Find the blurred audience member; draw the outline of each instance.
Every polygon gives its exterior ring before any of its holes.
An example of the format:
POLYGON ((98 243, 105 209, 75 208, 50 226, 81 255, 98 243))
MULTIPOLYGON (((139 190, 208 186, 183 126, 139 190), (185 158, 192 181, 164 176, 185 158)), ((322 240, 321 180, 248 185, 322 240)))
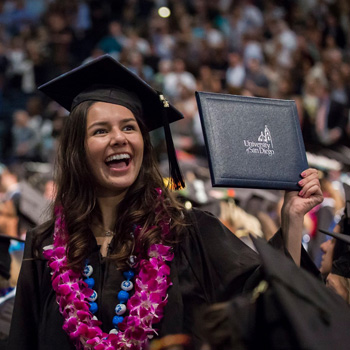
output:
POLYGON ((105 36, 98 42, 97 47, 102 51, 109 54, 115 58, 115 59, 119 59, 120 54, 126 41, 126 38, 122 31, 122 27, 119 21, 113 19, 108 26, 108 34, 105 36))
POLYGON ((320 245, 320 248, 323 253, 321 262, 320 271, 324 278, 326 279, 328 275, 331 271, 333 258, 333 253, 335 244, 335 240, 336 239, 332 238, 327 240, 320 245))
POLYGON ((238 94, 243 86, 245 80, 246 72, 243 64, 241 54, 237 51, 231 51, 228 55, 228 60, 229 66, 226 72, 226 79, 227 89, 229 93, 238 94))
POLYGON ((22 250, 24 245, 19 246, 19 252, 17 249, 10 254, 9 250, 11 241, 16 242, 23 242, 23 241, 0 233, 0 349, 6 349, 6 341, 8 337, 10 328, 14 303, 16 289, 15 289, 21 264, 23 254, 22 250))
POLYGON ((185 62, 181 59, 175 59, 173 62, 173 71, 172 71, 165 75, 164 82, 164 93, 170 98, 175 101, 179 100, 184 89, 185 90, 194 92, 196 89, 196 80, 192 73, 186 71, 186 67, 185 62))
POLYGON ((166 76, 171 72, 172 72, 172 64, 173 64, 172 60, 168 59, 161 59, 158 63, 158 72, 155 73, 153 77, 153 83, 154 87, 160 91, 164 91, 164 81, 166 76))
POLYGON ((252 57, 247 60, 247 66, 246 75, 244 83, 244 88, 250 92, 253 96, 262 97, 268 97, 269 89, 269 81, 262 68, 262 64, 260 59, 256 57, 252 57))
POLYGON ((73 45, 75 37, 73 30, 68 22, 68 18, 61 12, 57 10, 54 10, 49 12, 45 18, 47 25, 49 36, 48 47, 50 55, 52 62, 59 70, 66 71, 68 67, 72 64, 73 58, 72 53, 73 45))
POLYGON ((126 66, 134 73, 143 79, 147 82, 151 82, 153 78, 154 73, 152 68, 146 64, 144 63, 144 59, 141 53, 140 52, 131 50, 127 55, 127 59, 126 66))
POLYGON ((38 149, 40 141, 38 137, 37 131, 31 127, 30 122, 30 118, 29 113, 25 110, 16 110, 13 114, 13 126, 12 130, 13 144, 13 152, 14 160, 18 162, 27 161, 34 161, 38 159, 38 149))
POLYGON ((211 68, 207 65, 202 65, 199 69, 199 74, 197 80, 197 90, 218 93, 222 92, 222 86, 220 78, 217 74, 215 74, 211 68))

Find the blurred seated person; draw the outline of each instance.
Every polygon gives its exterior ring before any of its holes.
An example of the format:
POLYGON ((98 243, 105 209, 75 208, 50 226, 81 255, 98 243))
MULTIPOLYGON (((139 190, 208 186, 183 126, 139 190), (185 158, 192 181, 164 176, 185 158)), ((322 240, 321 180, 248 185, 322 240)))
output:
POLYGON ((172 66, 173 70, 165 75, 164 80, 164 91, 171 100, 176 101, 181 100, 181 95, 184 89, 191 91, 195 91, 197 85, 196 80, 192 73, 186 71, 186 65, 183 59, 178 58, 173 61, 172 66))
MULTIPOLYGON (((10 326, 11 322, 15 296, 16 286, 22 258, 22 248, 18 251, 14 251, 10 254, 9 250, 12 237, 0 234, 0 349, 6 349, 6 341, 9 335, 10 326)), ((16 242, 22 242, 24 241, 18 240, 16 242)))
POLYGON ((217 93, 221 93, 222 91, 220 76, 211 69, 210 66, 206 65, 201 65, 199 68, 199 73, 197 86, 197 90, 217 93))
POLYGON ((344 231, 344 233, 337 233, 340 235, 340 239, 333 238, 326 242, 331 242, 328 247, 325 260, 321 268, 322 268, 321 272, 327 270, 328 274, 326 278, 326 285, 338 294, 350 305, 350 246, 349 248, 350 240, 350 235, 344 231), (347 239, 347 241, 342 241, 342 238, 347 239), (331 257, 333 259, 329 261, 331 257))
POLYGON ((310 119, 307 113, 305 114, 303 130, 304 138, 306 142, 306 148, 312 151, 317 151, 323 148, 336 148, 346 143, 346 132, 348 109, 344 103, 341 103, 335 100, 330 96, 330 92, 327 86, 320 86, 320 90, 317 109, 314 120, 310 119))
POLYGON ((247 63, 245 80, 243 86, 243 88, 249 91, 253 96, 260 97, 268 97, 269 93, 269 81, 262 69, 262 64, 259 58, 252 57, 248 59, 247 63))
POLYGON ((228 54, 228 58, 229 66, 226 72, 226 82, 228 93, 239 94, 243 86, 246 76, 246 72, 245 68, 243 64, 242 55, 237 51, 233 51, 228 54))
POLYGON ((15 238, 18 234, 18 226, 19 220, 13 203, 10 199, 8 201, 0 203, 0 234, 5 234, 15 238))
POLYGON ((321 263, 321 251, 324 252, 327 248, 329 243, 325 242, 326 238, 323 234, 319 233, 318 229, 328 230, 332 229, 337 223, 337 217, 343 213, 344 205, 344 200, 340 191, 333 184, 326 172, 319 171, 319 175, 322 192, 324 196, 324 201, 307 214, 304 222, 306 231, 310 238, 307 249, 310 256, 318 267, 321 263), (322 245, 324 241, 326 245, 322 245))
POLYGON ((16 210, 16 213, 18 213, 20 196, 20 190, 17 175, 7 167, 4 165, 0 164, 0 202, 5 202, 9 200, 12 200, 16 210))
POLYGON ((30 118, 29 113, 25 110, 16 110, 13 114, 13 125, 12 129, 13 147, 13 156, 15 160, 19 162, 28 161, 36 161, 39 156, 38 150, 39 146, 39 139, 37 133, 30 124, 30 118))
POLYGON ((346 202, 343 217, 333 232, 321 231, 333 237, 330 241, 331 241, 328 246, 325 260, 322 270, 328 272, 326 280, 326 284, 346 301, 350 306, 350 187, 344 184, 346 202))
POLYGON ((4 165, 0 165, 0 234, 5 234, 13 237, 17 237, 18 229, 18 219, 19 209, 20 193, 19 184, 17 180, 17 176, 12 172, 4 165))
POLYGON ((113 19, 108 25, 108 34, 101 39, 97 44, 97 48, 101 50, 102 52, 110 54, 114 58, 118 59, 125 43, 126 38, 122 31, 122 27, 119 21, 113 19))

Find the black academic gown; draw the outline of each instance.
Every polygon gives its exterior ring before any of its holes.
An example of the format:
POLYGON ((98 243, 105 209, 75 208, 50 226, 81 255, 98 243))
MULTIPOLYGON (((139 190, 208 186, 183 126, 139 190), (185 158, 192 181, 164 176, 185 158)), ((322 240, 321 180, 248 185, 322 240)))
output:
POLYGON ((15 289, 0 299, 0 350, 7 350, 7 344, 9 333, 10 327, 13 311, 15 295, 15 289))
MULTIPOLYGON (((191 224, 186 227, 186 231, 181 241, 175 249, 175 256, 171 264, 171 280, 173 284, 168 290, 168 302, 164 310, 164 316, 160 324, 154 325, 160 336, 178 333, 187 333, 193 336, 195 344, 200 344, 201 336, 196 321, 196 315, 205 307, 219 300, 222 290, 229 285, 233 293, 240 293, 252 280, 256 279, 256 272, 260 263, 258 255, 236 237, 215 217, 208 213, 196 210, 185 213, 191 224), (237 284, 231 283, 237 278, 237 284)), ((10 349, 17 350, 31 350, 36 349, 65 350, 74 348, 66 333, 62 330, 63 318, 58 309, 55 293, 52 288, 50 270, 45 259, 33 259, 32 244, 33 233, 29 232, 27 236, 24 258, 19 278, 10 337, 10 349)), ((101 257, 97 243, 89 257, 90 263, 94 267, 93 277, 96 283, 94 288, 98 294, 97 302, 99 309, 97 313, 98 319, 102 321, 102 329, 106 332, 113 328, 112 319, 115 314, 114 309, 117 302, 117 293, 121 290, 120 285, 124 279, 121 272, 117 271, 113 263, 101 257)), ((277 233, 275 245, 278 249, 282 249, 282 241, 277 233)), ((44 243, 44 245, 53 243, 52 240, 44 243)))

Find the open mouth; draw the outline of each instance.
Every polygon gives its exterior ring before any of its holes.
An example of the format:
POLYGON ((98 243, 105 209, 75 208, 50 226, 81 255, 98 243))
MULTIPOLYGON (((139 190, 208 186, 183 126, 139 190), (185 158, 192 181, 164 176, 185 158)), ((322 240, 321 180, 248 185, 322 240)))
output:
POLYGON ((110 168, 119 169, 126 167, 129 165, 131 159, 130 155, 125 153, 126 154, 116 154, 108 157, 105 161, 106 165, 110 167, 110 168))

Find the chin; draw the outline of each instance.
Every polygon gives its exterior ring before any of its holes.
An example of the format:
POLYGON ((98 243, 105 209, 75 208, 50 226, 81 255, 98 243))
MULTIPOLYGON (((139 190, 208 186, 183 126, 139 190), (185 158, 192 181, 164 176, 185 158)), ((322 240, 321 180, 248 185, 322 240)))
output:
POLYGON ((124 191, 128 189, 133 183, 134 182, 124 182, 126 183, 122 183, 114 184, 114 183, 109 186, 106 187, 108 187, 112 190, 120 191, 124 191))

